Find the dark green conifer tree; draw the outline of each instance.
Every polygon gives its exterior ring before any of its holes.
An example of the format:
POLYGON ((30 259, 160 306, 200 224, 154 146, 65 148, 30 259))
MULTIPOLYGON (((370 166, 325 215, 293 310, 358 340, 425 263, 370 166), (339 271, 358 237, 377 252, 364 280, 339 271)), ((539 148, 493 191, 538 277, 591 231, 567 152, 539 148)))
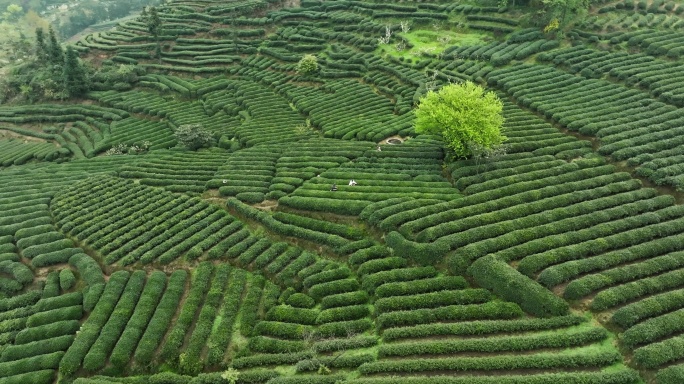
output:
POLYGON ((35 52, 37 57, 41 60, 46 58, 47 56, 47 48, 45 42, 45 38, 43 29, 41 27, 37 27, 35 32, 36 36, 36 43, 35 52))
POLYGON ((48 52, 48 61, 53 65, 61 67, 64 62, 64 52, 60 44, 52 27, 49 27, 49 43, 47 48, 48 52))
POLYGON ((63 74, 64 88, 67 94, 71 97, 81 96, 89 91, 89 81, 85 69, 81 64, 77 53, 72 46, 68 46, 66 52, 63 70, 63 74))
POLYGON ((146 23, 148 22, 148 18, 147 7, 143 7, 138 19, 138 20, 143 22, 146 23))
POLYGON ((148 18, 147 27, 148 25, 148 30, 152 36, 153 36, 157 39, 161 31, 162 23, 157 10, 156 7, 151 7, 148 18))
POLYGON ((149 14, 147 17, 147 22, 148 30, 155 39, 156 43, 155 52, 155 56, 161 64, 161 46, 159 40, 159 35, 161 32, 162 27, 162 23, 157 10, 156 7, 151 7, 149 14))

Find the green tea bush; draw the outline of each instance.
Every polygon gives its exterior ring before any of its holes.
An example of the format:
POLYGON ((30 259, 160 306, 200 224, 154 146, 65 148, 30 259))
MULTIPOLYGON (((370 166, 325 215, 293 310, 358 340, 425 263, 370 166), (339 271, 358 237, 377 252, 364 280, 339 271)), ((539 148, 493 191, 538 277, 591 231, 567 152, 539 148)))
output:
POLYGON ((359 290, 360 291, 356 291, 331 295, 326 296, 321 299, 321 309, 324 309, 342 307, 364 304, 369 301, 369 296, 367 292, 359 290))
POLYGON ((580 346, 604 340, 608 335, 607 331, 602 328, 595 327, 581 330, 571 331, 553 334, 513 336, 490 337, 481 339, 471 338, 464 340, 445 341, 440 340, 384 344, 379 347, 379 357, 390 357, 424 355, 443 355, 460 353, 464 352, 485 353, 516 351, 528 351, 547 348, 568 348, 580 346))
POLYGON ((370 308, 366 305, 352 305, 350 306, 330 308, 322 310, 318 315, 316 321, 317 324, 321 324, 359 319, 370 315, 370 308))
POLYGON ((100 330, 104 327, 116 305, 129 277, 129 273, 124 271, 120 271, 112 274, 99 301, 87 320, 83 325, 80 332, 73 343, 59 363, 59 369, 60 373, 66 376, 72 376, 80 367, 84 359, 91 347, 96 341, 100 334, 100 330))
POLYGON ((376 297, 386 297, 412 295, 443 290, 455 290, 469 287, 467 282, 462 276, 443 276, 405 282, 392 282, 381 285, 375 290, 376 297))
POLYGON ((184 270, 176 270, 169 278, 168 285, 161 299, 150 320, 149 325, 145 329, 135 351, 134 358, 136 367, 146 367, 151 364, 155 353, 167 331, 171 323, 172 319, 178 308, 177 307, 185 290, 185 284, 188 276, 188 272, 184 270))
POLYGON ((362 374, 385 373, 414 372, 448 370, 491 370, 514 369, 545 369, 566 367, 570 368, 600 366, 610 365, 620 359, 620 355, 615 351, 600 351, 596 352, 575 352, 568 354, 538 354, 507 356, 479 357, 461 357, 434 359, 390 360, 383 360, 362 365, 359 370, 362 374))
POLYGON ((399 311, 384 313, 377 316, 376 323, 381 329, 402 326, 407 326, 430 323, 438 321, 461 321, 481 319, 509 319, 521 317, 523 313, 519 306, 513 303, 503 302, 488 302, 483 304, 461 305, 446 306, 433 309, 419 309, 407 311, 399 311))
POLYGON ((349 292, 358 290, 360 287, 360 285, 356 279, 342 279, 318 284, 311 286, 308 291, 308 294, 315 299, 318 300, 322 299, 324 297, 336 294, 349 292))
POLYGON ((296 308, 288 306, 284 306, 275 306, 270 309, 266 315, 266 319, 272 321, 309 325, 315 325, 319 311, 312 309, 296 308))
POLYGON ((73 273, 70 269, 66 268, 68 269, 62 269, 59 274, 60 286, 62 290, 66 291, 70 289, 75 285, 76 279, 73 273))
POLYGON ((24 329, 17 334, 15 340, 15 345, 25 344, 66 335, 73 335, 80 328, 80 324, 79 320, 64 320, 62 321, 57 321, 43 325, 24 329))
POLYGON ((557 329, 579 325, 587 320, 583 317, 575 315, 568 315, 558 317, 534 319, 530 318, 526 319, 486 320, 479 320, 455 323, 433 323, 421 324, 413 326, 389 328, 383 331, 383 338, 388 341, 404 339, 421 338, 433 336, 446 336, 450 335, 459 336, 470 336, 503 333, 525 332, 534 331, 557 329))
POLYGON ((294 307, 303 308, 312 308, 316 305, 314 299, 302 293, 295 293, 289 297, 286 301, 287 304, 294 307))
POLYGON ((430 266, 429 267, 399 268, 387 271, 382 271, 372 274, 364 276, 362 280, 362 284, 363 288, 371 293, 379 286, 386 283, 417 280, 427 278, 434 277, 437 273, 434 267, 430 266))
POLYGON ((460 291, 449 291, 445 290, 420 294, 404 296, 395 296, 377 299, 374 303, 376 310, 380 313, 401 310, 409 310, 423 308, 431 308, 452 305, 459 305, 485 303, 493 298, 489 291, 482 289, 465 289, 460 291))
POLYGON ((480 286, 491 290, 498 296, 510 301, 517 303, 526 311, 541 317, 561 316, 567 314, 569 307, 567 303, 531 279, 512 268, 505 262, 493 256, 487 256, 477 260, 468 268, 468 272, 480 286))

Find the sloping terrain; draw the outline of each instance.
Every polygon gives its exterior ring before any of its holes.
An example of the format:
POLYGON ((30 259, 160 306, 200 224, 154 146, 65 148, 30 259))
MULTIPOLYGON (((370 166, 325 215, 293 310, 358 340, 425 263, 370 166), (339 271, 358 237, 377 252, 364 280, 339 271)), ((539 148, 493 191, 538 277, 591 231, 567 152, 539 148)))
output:
POLYGON ((260 1, 173 0, 159 9, 162 31, 155 39, 143 18, 121 22, 114 30, 86 35, 75 46, 83 59, 141 73, 131 85, 96 81, 86 98, 67 102, 0 105, 0 384, 37 383, 445 384, 514 383, 668 384, 684 382, 684 210, 680 191, 684 182, 682 54, 684 3, 658 0, 599 1, 561 37, 527 25, 536 8, 435 2, 303 1, 296 3, 260 1), (505 153, 486 159, 451 161, 440 137, 415 134, 413 107, 428 90, 469 79, 496 91, 504 103, 505 153), (200 124, 217 136, 217 146, 192 152, 178 147, 174 130, 185 124, 200 124), (315 54, 321 70, 307 76, 297 73, 297 63, 306 54, 315 54), (131 148, 112 155, 116 147, 131 148))

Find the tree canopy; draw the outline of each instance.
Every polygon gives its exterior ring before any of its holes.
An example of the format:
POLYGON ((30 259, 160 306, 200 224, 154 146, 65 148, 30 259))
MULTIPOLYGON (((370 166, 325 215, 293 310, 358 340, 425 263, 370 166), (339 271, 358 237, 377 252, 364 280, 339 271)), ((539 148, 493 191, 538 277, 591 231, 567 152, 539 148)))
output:
POLYGON ((501 144, 506 139, 501 132, 503 121, 502 110, 504 105, 494 92, 485 92, 484 88, 469 81, 459 84, 450 84, 443 87, 438 91, 430 91, 420 99, 419 107, 414 111, 416 116, 415 125, 416 132, 438 134, 442 136, 447 146, 454 151, 455 157, 467 157, 471 155, 474 148, 490 149, 501 144))
POLYGON ((88 92, 89 88, 89 80, 85 70, 79 61, 78 54, 73 48, 73 47, 69 45, 66 50, 65 61, 63 67, 63 74, 64 88, 69 96, 80 96, 88 92))
POLYGON ((550 16, 550 21, 557 20, 558 26, 557 28, 563 28, 565 27, 568 15, 580 14, 586 13, 590 4, 590 0, 542 0, 542 3, 545 9, 546 14, 550 16))
POLYGON ((214 142, 214 135, 209 131, 203 128, 202 124, 186 124, 178 127, 175 131, 175 136, 179 144, 191 150, 196 150, 200 148, 210 147, 214 142))
POLYGON ((298 63, 297 72, 301 74, 306 75, 316 72, 318 69, 318 62, 316 56, 310 54, 306 54, 298 63))

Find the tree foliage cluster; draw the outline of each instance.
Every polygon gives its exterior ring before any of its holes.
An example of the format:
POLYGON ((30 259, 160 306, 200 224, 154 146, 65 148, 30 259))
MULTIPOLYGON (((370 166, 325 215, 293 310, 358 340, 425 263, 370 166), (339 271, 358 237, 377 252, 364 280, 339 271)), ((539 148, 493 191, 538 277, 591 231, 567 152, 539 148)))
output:
POLYGON ((456 157, 467 157, 484 153, 501 145, 506 138, 501 132, 503 121, 502 110, 504 105, 494 92, 485 92, 484 88, 469 81, 459 84, 449 84, 443 87, 438 92, 430 91, 420 99, 419 107, 415 111, 416 117, 415 124, 416 132, 442 135, 447 147, 452 150, 456 157))
POLYGON ((46 35, 42 28, 37 28, 35 43, 30 47, 28 60, 21 64, 12 68, 7 76, 0 83, 0 101, 4 102, 17 98, 30 102, 42 100, 61 100, 73 97, 80 97, 92 89, 102 90, 113 89, 130 89, 130 84, 136 82, 139 75, 144 73, 143 68, 126 65, 116 65, 112 63, 106 63, 96 70, 80 59, 78 53, 73 47, 69 46, 64 49, 58 39, 55 31, 51 27, 46 35))
POLYGON ((186 124, 180 126, 175 130, 174 134, 179 144, 191 150, 196 150, 198 149, 212 146, 215 142, 215 138, 213 133, 203 128, 202 124, 186 124))
POLYGON ((298 62, 297 69, 298 74, 307 75, 314 73, 318 70, 318 62, 316 56, 310 54, 307 54, 298 62))
POLYGON ((63 99, 73 96, 77 96, 87 92, 89 87, 87 73, 83 65, 79 60, 77 52, 71 47, 67 47, 66 52, 58 40, 54 30, 50 28, 47 37, 40 27, 36 32, 36 39, 33 54, 29 60, 23 64, 13 68, 3 84, 3 99, 6 100, 16 96, 20 96, 29 101, 34 101, 41 98, 52 99, 63 99))
POLYGON ((538 11, 529 14, 529 23, 533 25, 545 28, 545 32, 562 32, 565 28, 571 22, 573 18, 582 17, 586 15, 591 4, 592 0, 531 0, 530 5, 538 11))

